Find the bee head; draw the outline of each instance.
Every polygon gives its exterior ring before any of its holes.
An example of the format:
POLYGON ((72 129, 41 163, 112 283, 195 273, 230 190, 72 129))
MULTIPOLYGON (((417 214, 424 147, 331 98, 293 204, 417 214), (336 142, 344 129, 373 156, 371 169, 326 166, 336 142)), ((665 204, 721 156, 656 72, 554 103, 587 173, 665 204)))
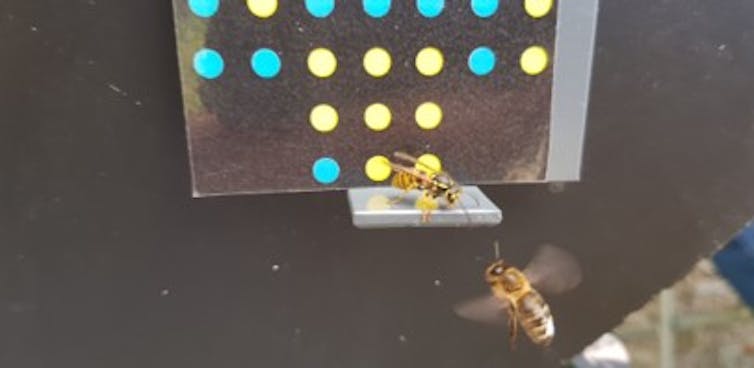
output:
POLYGON ((485 273, 485 277, 488 282, 496 282, 500 280, 503 276, 504 272, 507 267, 503 260, 497 260, 488 266, 485 273))
POLYGON ((487 268, 485 276, 487 282, 492 286, 499 285, 505 293, 512 293, 518 291, 522 286, 522 281, 520 278, 520 272, 505 272, 511 268, 502 259, 494 262, 487 268))

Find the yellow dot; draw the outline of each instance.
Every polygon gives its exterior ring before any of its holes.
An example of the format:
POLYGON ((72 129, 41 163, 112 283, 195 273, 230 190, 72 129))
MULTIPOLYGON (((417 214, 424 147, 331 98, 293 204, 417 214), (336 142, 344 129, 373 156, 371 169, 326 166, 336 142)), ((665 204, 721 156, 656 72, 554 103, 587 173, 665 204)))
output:
POLYGON ((382 48, 376 47, 367 51, 364 56, 363 65, 366 72, 373 77, 382 77, 388 74, 391 68, 392 64, 391 56, 388 51, 382 48))
POLYGON ((367 161, 365 165, 365 171, 368 178, 373 181, 377 182, 381 182, 387 180, 390 176, 392 172, 389 159, 384 156, 378 155, 374 156, 367 161))
POLYGON ((318 131, 324 133, 330 132, 336 128, 339 120, 338 112, 332 106, 325 104, 316 105, 311 111, 310 116, 310 122, 313 128, 318 131))
POLYGON ((531 17, 535 18, 539 18, 543 17, 548 14, 551 10, 553 6, 553 0, 524 0, 524 6, 525 10, 531 17))
POLYGON ((439 49, 432 47, 423 48, 417 55, 415 61, 417 70, 424 76, 434 76, 438 74, 442 71, 444 63, 444 58, 442 53, 439 49))
POLYGON ((337 68, 337 60, 333 52, 325 48, 318 48, 311 51, 307 60, 309 70, 314 75, 321 78, 326 78, 333 75, 337 68))
POLYGON ((549 63, 549 58, 548 53, 542 46, 531 46, 522 53, 520 60, 522 70, 527 74, 532 75, 537 75, 543 72, 547 67, 549 63))
POLYGON ((272 16, 276 11, 278 7, 278 0, 247 0, 246 2, 248 7, 252 14, 260 18, 268 18, 272 16))
POLYGON ((433 154, 427 153, 417 158, 417 164, 415 165, 415 169, 430 173, 434 173, 442 171, 442 165, 441 161, 439 157, 433 154))
POLYGON ((368 128, 374 131, 382 131, 386 129, 390 126, 392 119, 392 115, 390 109, 385 105, 380 103, 376 103, 367 107, 364 113, 364 120, 368 128))
POLYGON ((443 115, 442 109, 436 103, 430 102, 425 102, 416 109, 415 116, 416 121, 420 128, 427 130, 436 129, 442 121, 443 115))

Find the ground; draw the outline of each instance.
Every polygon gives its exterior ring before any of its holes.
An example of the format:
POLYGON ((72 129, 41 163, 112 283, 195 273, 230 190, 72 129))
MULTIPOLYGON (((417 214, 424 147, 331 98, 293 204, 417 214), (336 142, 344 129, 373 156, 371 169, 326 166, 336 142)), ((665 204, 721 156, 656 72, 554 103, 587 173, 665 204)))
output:
MULTIPOLYGON (((743 304, 736 293, 717 273, 712 262, 708 260, 701 260, 686 277, 675 284, 670 290, 674 296, 672 326, 675 345, 674 353, 676 368, 709 368, 713 367, 740 368, 754 367, 754 320, 750 309, 743 304)), ((659 295, 641 309, 628 316, 622 325, 616 329, 616 333, 625 343, 631 355, 632 367, 639 368, 660 367, 660 355, 661 345, 659 337, 660 315, 660 299, 659 295)))

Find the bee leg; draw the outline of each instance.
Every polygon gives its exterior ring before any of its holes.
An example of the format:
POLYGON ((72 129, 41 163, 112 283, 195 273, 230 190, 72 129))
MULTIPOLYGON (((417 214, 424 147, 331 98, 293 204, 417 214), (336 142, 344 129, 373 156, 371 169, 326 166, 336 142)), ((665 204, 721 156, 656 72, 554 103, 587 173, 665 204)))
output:
POLYGON ((518 323, 514 309, 512 307, 508 309, 508 323, 509 333, 510 347, 511 351, 516 350, 516 340, 518 332, 518 323))
POLYGON ((424 191, 421 196, 417 199, 416 204, 416 208, 422 210, 422 215, 421 219, 422 223, 428 223, 430 219, 431 213, 432 211, 437 209, 439 205, 437 200, 430 195, 427 191, 424 191))

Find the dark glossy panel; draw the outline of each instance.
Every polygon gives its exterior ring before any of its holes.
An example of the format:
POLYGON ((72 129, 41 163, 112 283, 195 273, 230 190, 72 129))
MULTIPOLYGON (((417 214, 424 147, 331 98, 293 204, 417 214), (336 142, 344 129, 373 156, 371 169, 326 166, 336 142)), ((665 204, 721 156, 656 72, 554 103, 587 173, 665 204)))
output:
POLYGON ((627 312, 643 305, 655 292, 685 273, 697 259, 723 243, 754 214, 754 107, 754 5, 748 0, 626 0, 602 2, 583 181, 554 194, 547 186, 527 185, 483 188, 507 215, 501 227, 491 229, 358 231, 352 227, 344 192, 192 199, 170 6, 166 1, 95 1, 7 0, 0 3, 0 43, 6 52, 0 60, 0 317, 0 366, 13 368, 206 367, 543 367, 551 357, 523 342, 517 353, 508 352, 505 332, 455 318, 451 305, 485 290, 480 274, 494 240, 501 240, 503 254, 515 265, 527 262, 540 242, 551 242, 573 252, 585 268, 583 284, 572 293, 550 299, 558 330, 552 353, 569 354, 622 321, 627 312))

